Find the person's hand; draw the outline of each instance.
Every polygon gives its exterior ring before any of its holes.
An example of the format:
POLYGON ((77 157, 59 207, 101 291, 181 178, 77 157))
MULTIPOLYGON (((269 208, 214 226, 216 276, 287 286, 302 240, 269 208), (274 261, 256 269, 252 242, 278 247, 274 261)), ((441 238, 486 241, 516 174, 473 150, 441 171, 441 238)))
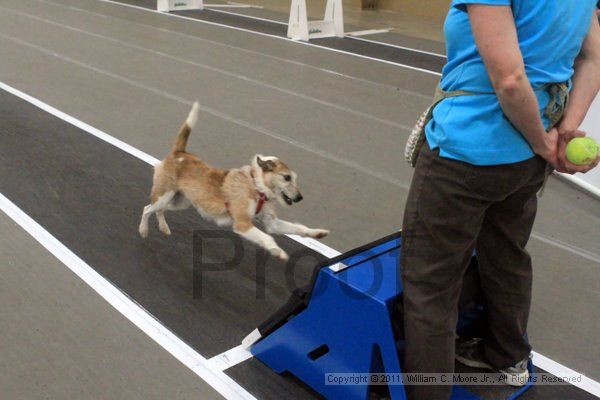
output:
POLYGON ((543 135, 543 142, 536 147, 534 147, 534 152, 548 162, 557 171, 561 172, 560 167, 558 156, 558 144, 559 136, 558 131, 555 127, 548 132, 543 135))
POLYGON ((586 136, 586 133, 577 129, 560 126, 558 129, 558 135, 557 152, 558 166, 557 171, 570 174, 578 173, 585 173, 594 168, 600 163, 600 155, 595 161, 595 162, 589 165, 577 165, 569 162, 566 156, 566 147, 569 141, 577 137, 582 137, 586 136))

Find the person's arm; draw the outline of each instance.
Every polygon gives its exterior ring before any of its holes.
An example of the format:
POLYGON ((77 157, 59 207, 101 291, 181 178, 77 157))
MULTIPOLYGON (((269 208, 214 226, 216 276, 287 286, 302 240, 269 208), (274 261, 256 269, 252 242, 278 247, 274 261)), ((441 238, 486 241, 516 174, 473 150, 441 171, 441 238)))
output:
POLYGON ((594 14, 591 23, 590 30, 583 44, 574 66, 575 72, 572 79, 573 85, 570 97, 563 118, 560 123, 558 129, 559 136, 558 149, 559 164, 564 168, 573 172, 585 172, 597 165, 600 158, 596 160, 596 163, 588 167, 578 167, 568 162, 566 158, 565 151, 566 144, 574 137, 581 136, 585 136, 585 133, 578 130, 600 89, 600 27, 594 14))
POLYGON ((479 4, 469 4, 467 8, 472 30, 478 50, 485 64, 487 71, 504 113, 515 127, 527 140, 535 153, 539 155, 555 166, 557 165, 556 151, 557 133, 547 134, 539 112, 539 104, 526 74, 523 57, 519 47, 517 32, 512 11, 510 6, 494 6, 479 4))

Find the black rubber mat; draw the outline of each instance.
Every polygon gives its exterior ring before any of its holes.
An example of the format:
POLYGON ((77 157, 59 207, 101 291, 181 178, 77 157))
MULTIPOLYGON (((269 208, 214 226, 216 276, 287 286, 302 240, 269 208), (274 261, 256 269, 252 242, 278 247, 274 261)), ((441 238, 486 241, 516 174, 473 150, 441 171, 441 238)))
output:
MULTIPOLYGON (((152 172, 148 164, 4 91, 0 92, 0 192, 46 229, 65 245, 205 357, 211 357, 239 344, 242 338, 286 301, 293 288, 307 283, 314 267, 323 257, 285 237, 278 237, 278 241, 287 252, 304 256, 291 269, 267 256, 264 269, 260 261, 265 254, 246 242, 238 264, 226 270, 214 270, 203 273, 201 297, 197 286, 194 297, 193 272, 193 247, 202 248, 202 265, 225 263, 234 257, 233 241, 210 237, 228 235, 228 231, 219 230, 213 225, 205 222, 193 211, 166 214, 174 235, 166 237, 159 233, 153 217, 149 239, 141 239, 137 232, 141 209, 147 202, 152 172), (204 240, 203 245, 194 242, 193 231, 197 231, 204 240)), ((259 399, 318 399, 318 395, 291 376, 278 376, 255 359, 225 371, 259 399)), ((539 386, 530 390, 523 399, 591 399, 595 397, 572 386, 539 386)), ((503 388, 496 392, 486 390, 486 398, 497 399, 503 388)))
MULTIPOLYGON (((387 61, 440 73, 446 61, 444 57, 418 52, 387 45, 383 43, 375 43, 356 40, 348 37, 342 38, 313 39, 309 42, 312 44, 387 61)), ((260 20, 242 16, 213 11, 209 9, 202 10, 178 11, 172 13, 196 19, 213 22, 257 32, 286 37, 288 27, 279 23, 260 20)), ((117 0, 120 2, 150 9, 156 9, 156 0, 117 0)))

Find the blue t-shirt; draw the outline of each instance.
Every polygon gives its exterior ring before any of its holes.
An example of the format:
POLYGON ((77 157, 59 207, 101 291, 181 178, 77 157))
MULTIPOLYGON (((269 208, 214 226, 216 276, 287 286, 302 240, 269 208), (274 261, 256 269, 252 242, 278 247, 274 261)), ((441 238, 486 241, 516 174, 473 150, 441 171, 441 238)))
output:
MULTIPOLYGON (((512 7, 518 34, 520 48, 524 58, 526 73, 534 89, 548 83, 569 81, 574 72, 574 61, 589 30, 592 15, 598 0, 453 0, 444 26, 447 52, 447 63, 443 70, 441 86, 444 91, 465 90, 490 94, 462 96, 446 99, 435 107, 432 121, 426 126, 426 136, 431 149, 439 147, 441 156, 467 162, 476 165, 493 165, 513 163, 531 158, 535 155, 525 138, 517 131, 504 114, 494 91, 482 59, 479 54, 472 34, 466 4, 483 4, 512 7)), ((541 116, 549 101, 549 96, 545 90, 536 90, 541 116)), ((547 128, 548 121, 543 117, 547 128)))

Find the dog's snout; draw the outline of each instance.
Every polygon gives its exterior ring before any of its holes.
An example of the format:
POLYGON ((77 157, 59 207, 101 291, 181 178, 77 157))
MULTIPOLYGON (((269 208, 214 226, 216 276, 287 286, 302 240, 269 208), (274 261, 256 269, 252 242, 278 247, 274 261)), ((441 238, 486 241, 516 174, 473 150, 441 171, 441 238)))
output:
POLYGON ((296 203, 301 201, 302 199, 303 201, 303 196, 299 193, 294 199, 293 201, 296 202, 296 203))

